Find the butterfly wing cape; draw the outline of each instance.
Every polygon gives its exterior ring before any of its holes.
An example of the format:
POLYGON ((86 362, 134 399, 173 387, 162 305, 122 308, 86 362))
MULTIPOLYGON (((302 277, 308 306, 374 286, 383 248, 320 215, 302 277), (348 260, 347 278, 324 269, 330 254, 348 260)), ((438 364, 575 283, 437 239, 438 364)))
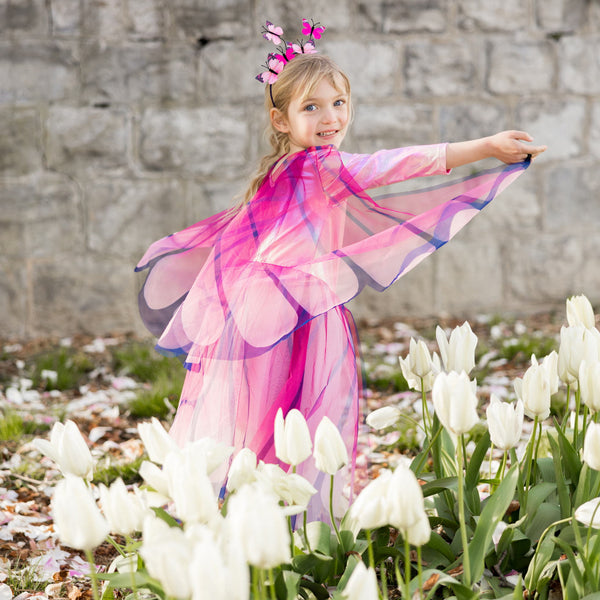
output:
MULTIPOLYGON (((375 162, 360 155, 342 155, 332 147, 312 148, 292 156, 280 173, 268 176, 253 200, 237 210, 223 212, 152 244, 136 268, 149 272, 138 297, 142 318, 152 333, 159 336, 158 349, 168 354, 184 355, 187 369, 197 369, 205 355, 224 360, 237 360, 266 352, 314 317, 354 298, 366 284, 382 291, 446 242, 528 166, 528 162, 499 167, 460 180, 416 192, 375 196, 368 194, 361 179, 370 184, 388 183, 390 154, 377 156, 375 162)), ((413 163, 424 158, 415 152, 413 163)), ((413 176, 416 167, 410 167, 408 176, 413 176)))

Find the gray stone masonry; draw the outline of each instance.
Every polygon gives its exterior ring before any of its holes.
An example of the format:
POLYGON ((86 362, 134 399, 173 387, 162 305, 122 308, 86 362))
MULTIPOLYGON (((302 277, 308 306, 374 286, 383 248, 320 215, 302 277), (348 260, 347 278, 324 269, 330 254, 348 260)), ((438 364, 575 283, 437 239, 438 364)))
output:
MULTIPOLYGON (((449 244, 382 294, 367 290, 350 304, 358 317, 448 314, 470 317, 479 312, 530 312, 561 307, 567 295, 583 293, 600 306, 600 0, 327 0, 29 0, 0 0, 0 338, 144 330, 137 314, 136 294, 142 279, 132 269, 151 242, 234 204, 265 148, 264 88, 254 80, 271 47, 259 35, 266 18, 282 26, 293 38, 300 33, 301 17, 311 16, 328 27, 318 47, 341 65, 352 81, 355 118, 343 149, 354 152, 482 137, 504 129, 524 129, 550 148, 526 173, 449 244)), ((456 177, 470 173, 474 167, 455 170, 456 177)))

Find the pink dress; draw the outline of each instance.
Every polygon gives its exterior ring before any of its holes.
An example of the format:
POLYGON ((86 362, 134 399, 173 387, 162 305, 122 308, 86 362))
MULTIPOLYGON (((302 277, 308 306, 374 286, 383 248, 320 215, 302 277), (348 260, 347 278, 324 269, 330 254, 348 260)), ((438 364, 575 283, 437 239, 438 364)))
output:
MULTIPOLYGON (((372 196, 366 190, 415 177, 446 173, 446 144, 384 150, 368 156, 339 152, 332 146, 311 148, 290 156, 269 173, 253 199, 239 210, 224 211, 152 244, 136 268, 149 270, 140 295, 140 312, 149 330, 159 337, 157 348, 167 354, 181 355, 188 370, 171 434, 181 444, 207 435, 236 448, 249 447, 263 460, 274 463, 273 424, 276 410, 297 408, 305 415, 312 435, 324 415, 339 427, 353 462, 339 478, 340 488, 352 480, 358 431, 360 386, 357 371, 357 341, 353 320, 344 305, 366 285, 382 291, 448 240, 529 165, 525 163, 501 167, 424 191, 372 196)), ((329 478, 316 470, 311 457, 297 469, 319 490, 309 506, 309 518, 327 520, 329 478)), ((227 473, 221 472, 218 484, 223 484, 227 473)))

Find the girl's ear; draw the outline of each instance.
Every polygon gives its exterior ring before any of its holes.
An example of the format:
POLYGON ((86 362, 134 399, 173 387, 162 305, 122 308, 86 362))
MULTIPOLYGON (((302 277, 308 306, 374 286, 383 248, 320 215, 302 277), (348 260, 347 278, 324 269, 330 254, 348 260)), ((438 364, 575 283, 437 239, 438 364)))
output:
POLYGON ((270 109, 270 116, 271 122, 274 128, 283 133, 289 133, 289 127, 287 121, 284 114, 277 108, 274 107, 270 109))

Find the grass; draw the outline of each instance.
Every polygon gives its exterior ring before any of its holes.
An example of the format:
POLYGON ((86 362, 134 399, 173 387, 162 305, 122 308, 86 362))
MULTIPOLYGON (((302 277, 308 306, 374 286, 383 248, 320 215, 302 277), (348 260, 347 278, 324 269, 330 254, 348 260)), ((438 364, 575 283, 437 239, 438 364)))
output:
POLYGON ((35 388, 48 390, 54 389, 63 391, 76 388, 84 382, 87 374, 95 368, 94 363, 90 357, 83 352, 69 348, 62 347, 45 351, 33 357, 30 362, 31 376, 35 388), (54 371, 57 379, 50 379, 45 376, 44 371, 54 371))
POLYGON ((24 592, 34 592, 43 591, 49 583, 44 580, 40 580, 37 575, 36 565, 27 563, 22 565, 20 560, 16 560, 15 564, 8 568, 7 576, 3 583, 7 584, 11 589, 12 593, 16 596, 24 592))
POLYGON ((140 466, 146 457, 141 457, 130 463, 120 464, 110 464, 104 467, 96 467, 93 480, 96 485, 101 483, 108 486, 120 477, 126 485, 140 483, 142 479, 139 473, 140 466))
POLYGON ((30 435, 35 435, 44 432, 48 430, 48 426, 29 419, 25 419, 17 412, 9 410, 0 413, 0 441, 5 441, 21 440, 23 436, 30 435))
POLYGON ((500 357, 510 361, 519 359, 525 361, 530 360, 532 354, 535 354, 537 358, 542 358, 550 353, 554 350, 558 350, 558 345, 555 339, 537 334, 525 333, 517 338, 513 338, 503 341, 499 351, 500 357))

